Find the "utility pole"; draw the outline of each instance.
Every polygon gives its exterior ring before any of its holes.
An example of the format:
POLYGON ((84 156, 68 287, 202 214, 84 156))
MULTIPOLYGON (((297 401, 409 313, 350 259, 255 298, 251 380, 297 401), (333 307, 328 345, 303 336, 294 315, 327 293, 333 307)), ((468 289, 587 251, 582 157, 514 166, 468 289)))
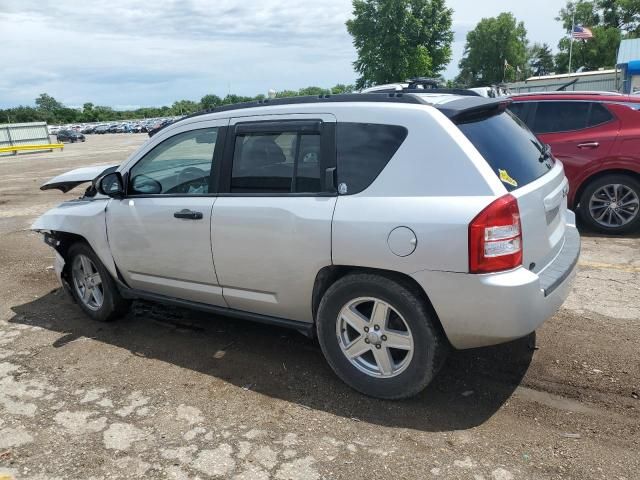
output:
POLYGON ((572 24, 570 34, 570 42, 569 63, 569 67, 568 71, 569 75, 571 73, 572 59, 572 50, 574 38, 573 35, 575 27, 575 5, 572 17, 572 24))

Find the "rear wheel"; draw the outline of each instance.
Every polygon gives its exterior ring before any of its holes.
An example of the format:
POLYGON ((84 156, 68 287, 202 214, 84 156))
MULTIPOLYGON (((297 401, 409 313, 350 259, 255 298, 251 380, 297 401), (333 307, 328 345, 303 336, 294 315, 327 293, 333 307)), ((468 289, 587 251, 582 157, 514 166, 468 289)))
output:
POLYGON ((413 396, 425 388, 434 377, 442 364, 447 350, 446 342, 436 327, 432 315, 422 299, 413 292, 411 288, 382 276, 367 274, 354 274, 342 278, 329 288, 322 300, 318 309, 317 326, 319 342, 327 361, 338 376, 351 387, 370 396, 386 399, 399 399, 413 396))
POLYGON ((69 275, 72 294, 77 302, 86 314, 95 320, 105 322, 114 320, 126 313, 130 303, 122 297, 110 274, 90 247, 83 243, 76 243, 70 247, 67 257, 69 264, 69 275))
POLYGON ((582 219, 592 228, 603 233, 622 234, 637 230, 640 226, 640 182, 630 176, 622 174, 610 174, 597 179, 588 184, 581 195, 579 210, 582 219))

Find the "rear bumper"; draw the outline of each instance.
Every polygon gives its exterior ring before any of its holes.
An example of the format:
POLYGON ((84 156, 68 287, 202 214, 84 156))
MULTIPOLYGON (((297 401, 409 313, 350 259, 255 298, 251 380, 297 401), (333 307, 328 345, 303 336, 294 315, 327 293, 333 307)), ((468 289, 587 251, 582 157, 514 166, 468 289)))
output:
POLYGON ((422 271, 412 275, 428 294, 450 342, 455 348, 464 349, 498 344, 522 337, 534 331, 557 311, 568 296, 575 273, 580 250, 580 237, 574 225, 567 225, 564 244, 558 255, 541 271, 536 274, 523 267, 502 273, 481 275, 447 272, 422 271))

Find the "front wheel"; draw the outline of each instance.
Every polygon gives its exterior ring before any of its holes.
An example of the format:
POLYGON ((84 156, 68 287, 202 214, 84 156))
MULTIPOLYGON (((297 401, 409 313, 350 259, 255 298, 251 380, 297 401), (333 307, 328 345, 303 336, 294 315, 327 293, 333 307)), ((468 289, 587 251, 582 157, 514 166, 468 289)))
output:
POLYGON ((364 394, 383 399, 401 399, 415 395, 425 388, 435 376, 446 355, 447 344, 435 324, 435 320, 424 301, 407 286, 382 276, 369 274, 354 274, 342 278, 329 288, 319 305, 317 321, 318 339, 325 357, 336 374, 348 385, 364 394))
POLYGON ((69 273, 71 289, 73 297, 86 314, 94 320, 106 322, 114 320, 125 314, 129 306, 129 302, 122 298, 110 274, 90 247, 83 243, 76 243, 70 247, 67 257, 69 264, 69 273))
POLYGON ((580 198, 579 212, 582 219, 592 228, 600 232, 612 234, 624 234, 637 230, 640 226, 640 183, 633 177, 622 174, 610 174, 597 179, 588 184, 580 198))

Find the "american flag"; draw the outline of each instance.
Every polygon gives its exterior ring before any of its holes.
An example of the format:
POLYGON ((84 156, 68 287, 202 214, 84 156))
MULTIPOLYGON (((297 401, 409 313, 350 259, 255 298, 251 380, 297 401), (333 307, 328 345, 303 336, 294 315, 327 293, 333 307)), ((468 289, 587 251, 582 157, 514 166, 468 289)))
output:
POLYGON ((589 39, 593 37, 592 31, 588 28, 581 25, 575 25, 573 28, 572 35, 571 33, 572 38, 579 39, 589 39))

